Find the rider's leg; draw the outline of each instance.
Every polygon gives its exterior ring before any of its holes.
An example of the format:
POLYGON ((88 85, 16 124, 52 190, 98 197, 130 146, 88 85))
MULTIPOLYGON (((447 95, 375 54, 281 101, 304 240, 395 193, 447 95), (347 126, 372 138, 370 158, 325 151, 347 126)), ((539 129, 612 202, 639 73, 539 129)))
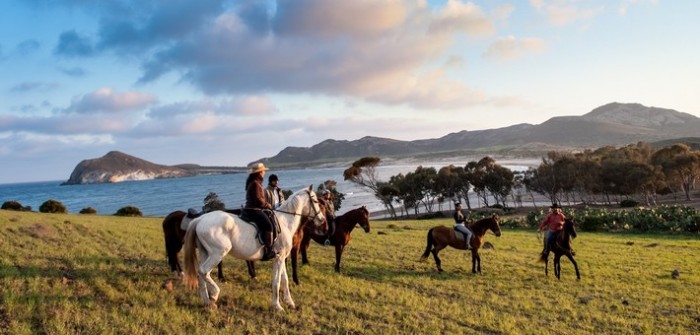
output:
POLYGON ((328 231, 326 237, 326 241, 325 239, 324 245, 328 246, 332 244, 331 243, 330 239, 333 235, 335 231, 335 221, 334 217, 328 217, 327 219, 329 227, 328 226, 328 231))

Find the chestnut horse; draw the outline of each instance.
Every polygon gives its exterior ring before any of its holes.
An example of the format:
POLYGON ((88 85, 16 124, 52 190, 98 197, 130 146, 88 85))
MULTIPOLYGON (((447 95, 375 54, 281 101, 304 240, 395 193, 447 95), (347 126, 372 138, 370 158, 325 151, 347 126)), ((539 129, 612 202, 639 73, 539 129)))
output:
MULTIPOLYGON (((184 239, 186 231, 182 229, 182 225, 183 219, 186 219, 187 213, 178 210, 170 213, 164 219, 162 225, 165 241, 166 252, 168 260, 168 263, 175 277, 181 277, 183 273, 182 268, 180 264, 178 255, 184 244, 184 239)), ((225 280, 222 269, 222 264, 221 261, 218 265, 218 279, 223 282, 225 280)), ((249 267, 249 272, 253 278, 255 277, 254 268, 252 274, 249 267)))
MULTIPOLYGON (((425 260, 432 253, 435 260, 438 271, 442 272, 441 261, 437 254, 447 246, 462 250, 466 250, 466 244, 463 238, 457 238, 454 228, 442 226, 437 226, 429 230, 427 234, 427 246, 425 251, 421 257, 421 260, 425 260)), ((481 272, 480 264, 481 260, 478 250, 483 245, 483 238, 487 230, 491 230, 496 236, 501 237, 501 232, 498 217, 494 214, 492 217, 484 218, 468 225, 469 229, 474 233, 471 242, 472 268, 472 273, 481 272)))
MULTIPOLYGON (((369 216, 370 214, 365 205, 347 212, 335 218, 335 230, 333 235, 329 239, 331 243, 335 248, 336 261, 335 266, 335 271, 340 273, 340 267, 341 257, 344 249, 351 239, 351 233, 358 223, 364 230, 368 234, 370 230, 369 216)), ((326 239, 326 235, 320 233, 312 226, 306 225, 303 229, 299 229, 295 235, 291 254, 293 275, 293 281, 298 285, 299 283, 297 273, 297 260, 299 252, 301 252, 302 258, 302 264, 309 264, 307 252, 311 240, 323 245, 326 239)))
MULTIPOLYGON (((566 218, 564 225, 563 230, 559 233, 550 249, 554 254, 554 269, 555 275, 559 280, 561 268, 560 263, 561 256, 564 255, 569 259, 574 266, 577 279, 580 280, 580 273, 576 262, 573 257, 573 249, 571 245, 571 240, 577 237, 574 219, 566 218)), ((545 274, 548 275, 548 259, 549 253, 544 253, 544 248, 539 260, 545 263, 545 274)), ((546 243, 546 236, 543 242, 546 243)))

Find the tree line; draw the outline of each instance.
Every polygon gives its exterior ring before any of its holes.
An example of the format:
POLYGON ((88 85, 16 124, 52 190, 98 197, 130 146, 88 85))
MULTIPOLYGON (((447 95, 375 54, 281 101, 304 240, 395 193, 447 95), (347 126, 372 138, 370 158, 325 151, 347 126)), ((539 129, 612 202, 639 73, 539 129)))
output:
POLYGON ((533 200, 535 192, 555 203, 602 203, 611 204, 625 201, 644 202, 647 206, 656 205, 658 195, 669 194, 691 200, 691 191, 696 189, 696 182, 700 174, 700 152, 684 144, 677 144, 657 150, 647 143, 639 143, 619 148, 610 146, 578 152, 550 151, 538 166, 524 171, 515 171, 500 165, 492 158, 487 156, 477 161, 471 161, 462 166, 449 165, 439 168, 419 166, 414 171, 391 176, 388 181, 379 180, 377 170, 382 158, 376 157, 365 157, 356 161, 343 172, 344 179, 369 189, 384 206, 392 218, 398 217, 397 209, 418 215, 421 210, 426 214, 442 210, 442 204, 446 201, 464 202, 470 210, 473 206, 496 207, 522 206, 522 195, 527 192, 533 200), (472 191, 479 203, 473 205, 469 197, 472 191))

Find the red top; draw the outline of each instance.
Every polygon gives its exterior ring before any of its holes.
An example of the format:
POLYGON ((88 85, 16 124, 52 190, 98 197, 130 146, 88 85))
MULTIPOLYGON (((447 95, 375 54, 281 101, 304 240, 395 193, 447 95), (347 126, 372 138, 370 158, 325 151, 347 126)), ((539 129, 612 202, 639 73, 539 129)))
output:
POLYGON ((563 230, 563 225, 566 218, 563 213, 559 212, 555 213, 549 213, 542 222, 538 230, 543 230, 548 224, 549 228, 549 231, 554 232, 558 231, 563 230))

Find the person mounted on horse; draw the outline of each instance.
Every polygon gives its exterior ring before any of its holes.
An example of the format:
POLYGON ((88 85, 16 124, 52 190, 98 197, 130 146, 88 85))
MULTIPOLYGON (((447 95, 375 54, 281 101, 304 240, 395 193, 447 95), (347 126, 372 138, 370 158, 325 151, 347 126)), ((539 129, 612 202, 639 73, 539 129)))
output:
POLYGON ((463 212, 462 213, 462 208, 461 203, 458 202, 454 204, 455 206, 455 212, 453 216, 455 221, 454 227, 455 231, 460 233, 463 235, 466 247, 467 250, 471 249, 471 240, 473 233, 466 225, 466 218, 463 212))
POLYGON ((537 231, 539 235, 547 226, 548 228, 545 238, 544 249, 542 253, 543 257, 544 256, 548 255, 551 249, 552 244, 556 239, 563 229, 566 218, 564 214, 562 213, 561 208, 557 203, 553 203, 550 207, 550 212, 543 220, 537 231))
POLYGON ((265 173, 268 170, 263 163, 257 163, 251 167, 245 186, 246 192, 246 202, 243 211, 245 216, 250 220, 256 223, 260 231, 260 235, 264 246, 264 250, 263 261, 272 259, 277 256, 272 247, 273 242, 273 225, 268 215, 264 210, 272 209, 272 205, 266 201, 264 189, 262 185, 265 173))
POLYGON ((328 226, 327 237, 323 244, 326 246, 331 246, 331 238, 335 232, 335 210, 334 203, 332 197, 331 191, 325 188, 322 193, 322 198, 325 202, 325 207, 326 211, 325 215, 327 220, 328 226))

